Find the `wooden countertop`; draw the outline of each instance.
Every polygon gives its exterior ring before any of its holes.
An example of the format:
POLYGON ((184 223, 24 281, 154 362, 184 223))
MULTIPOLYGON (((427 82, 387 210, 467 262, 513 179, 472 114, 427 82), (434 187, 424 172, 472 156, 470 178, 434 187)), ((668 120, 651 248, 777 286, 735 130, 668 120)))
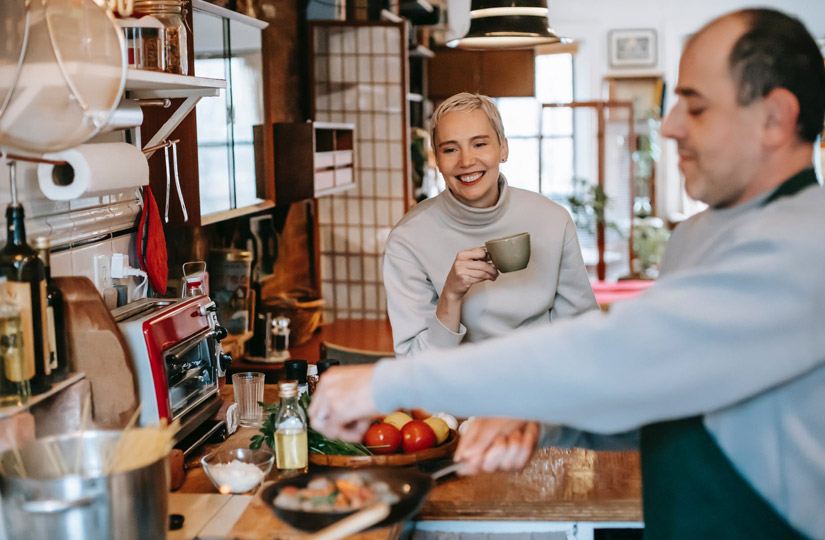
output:
MULTIPOLYGON (((642 521, 640 472, 638 452, 599 452, 579 449, 565 450, 554 448, 539 449, 526 468, 519 473, 496 473, 465 477, 454 476, 439 480, 429 497, 418 519, 424 520, 546 521, 622 521, 631 522, 642 521)), ((232 529, 231 535, 244 540, 297 537, 301 535, 280 522, 260 500, 253 500, 232 529)), ((199 465, 198 456, 186 462, 190 467, 179 493, 216 493, 214 488, 199 465)), ((217 447, 228 448, 246 447, 257 429, 242 428, 224 442, 204 449, 201 455, 217 447)), ((401 530, 399 526, 356 536, 360 540, 381 540, 397 538, 401 530)), ((276 386, 266 385, 264 402, 273 402, 276 397, 276 386)), ((222 399, 233 401, 232 387, 228 385, 221 390, 222 399)), ((278 472, 274 470, 266 480, 277 480, 278 472)))
MULTIPOLYGON (((316 363, 319 358, 320 343, 325 342, 332 343, 350 348, 370 351, 385 352, 388 357, 394 355, 391 328, 389 320, 365 319, 338 319, 333 322, 320 327, 306 343, 289 348, 290 357, 296 359, 304 359, 311 363, 316 363)), ((283 363, 263 363, 250 361, 244 358, 234 359, 229 368, 228 374, 246 371, 257 371, 266 373, 266 383, 274 383, 280 378, 283 371, 283 363)))

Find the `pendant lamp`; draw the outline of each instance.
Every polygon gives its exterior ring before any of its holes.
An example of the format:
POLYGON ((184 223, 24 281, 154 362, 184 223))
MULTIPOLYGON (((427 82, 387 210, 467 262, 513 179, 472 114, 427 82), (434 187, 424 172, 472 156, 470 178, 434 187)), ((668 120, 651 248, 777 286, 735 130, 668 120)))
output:
POLYGON ((546 0, 471 0, 470 28, 464 37, 447 42, 447 46, 464 49, 501 49, 530 48, 538 45, 565 42, 570 40, 558 36, 549 25, 546 0))

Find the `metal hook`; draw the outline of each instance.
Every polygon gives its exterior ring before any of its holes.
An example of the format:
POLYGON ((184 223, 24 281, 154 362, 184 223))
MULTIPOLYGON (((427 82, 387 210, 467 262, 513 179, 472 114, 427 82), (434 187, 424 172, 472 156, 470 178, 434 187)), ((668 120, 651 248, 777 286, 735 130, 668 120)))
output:
POLYGON ((169 214, 171 182, 170 160, 169 151, 169 145, 164 145, 164 150, 166 165, 166 179, 165 202, 165 206, 164 219, 165 223, 169 223, 169 214))
POLYGON ((184 222, 188 222, 188 215, 184 200, 178 170, 177 145, 178 140, 171 143, 173 159, 174 171, 174 176, 176 187, 176 189, 179 199, 183 216, 184 222))

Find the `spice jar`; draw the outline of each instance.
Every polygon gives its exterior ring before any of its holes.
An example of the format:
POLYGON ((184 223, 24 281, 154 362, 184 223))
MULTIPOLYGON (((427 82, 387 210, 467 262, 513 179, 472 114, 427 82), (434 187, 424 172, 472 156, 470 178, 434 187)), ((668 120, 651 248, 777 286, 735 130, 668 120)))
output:
POLYGON ((138 16, 151 15, 163 25, 163 42, 165 55, 163 68, 165 72, 184 75, 188 74, 188 53, 187 40, 189 31, 186 24, 186 14, 183 0, 134 0, 134 11, 138 16))
POLYGON ((154 17, 145 16, 140 18, 117 19, 118 24, 123 30, 126 41, 128 65, 133 68, 157 71, 164 71, 166 62, 165 55, 165 46, 163 42, 164 25, 154 17))

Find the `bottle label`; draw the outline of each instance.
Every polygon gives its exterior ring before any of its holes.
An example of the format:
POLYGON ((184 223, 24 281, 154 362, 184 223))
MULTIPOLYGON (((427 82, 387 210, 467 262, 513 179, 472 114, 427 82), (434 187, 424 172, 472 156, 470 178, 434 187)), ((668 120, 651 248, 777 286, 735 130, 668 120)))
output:
POLYGON ((47 283, 45 279, 40 281, 39 285, 40 293, 40 312, 41 344, 38 346, 42 347, 44 373, 47 377, 52 372, 51 361, 51 347, 50 342, 54 343, 49 332, 48 309, 47 311, 48 303, 47 283))
POLYGON ((23 376, 21 380, 27 380, 33 378, 35 373, 35 359, 34 352, 35 348, 31 298, 31 289, 29 283, 24 282, 6 281, 4 289, 4 295, 9 301, 17 306, 20 312, 21 331, 23 338, 22 351, 24 360, 23 369, 23 376))
POLYGON ((0 353, 4 366, 4 375, 7 380, 13 382, 22 382, 31 378, 33 373, 26 377, 26 364, 23 355, 23 342, 21 328, 21 321, 19 315, 15 314, 7 316, 0 316, 0 353))
POLYGON ((56 339, 56 330, 54 313, 54 309, 51 305, 46 308, 47 317, 48 351, 49 352, 47 366, 48 364, 50 372, 58 368, 58 357, 56 347, 57 340, 56 339))

